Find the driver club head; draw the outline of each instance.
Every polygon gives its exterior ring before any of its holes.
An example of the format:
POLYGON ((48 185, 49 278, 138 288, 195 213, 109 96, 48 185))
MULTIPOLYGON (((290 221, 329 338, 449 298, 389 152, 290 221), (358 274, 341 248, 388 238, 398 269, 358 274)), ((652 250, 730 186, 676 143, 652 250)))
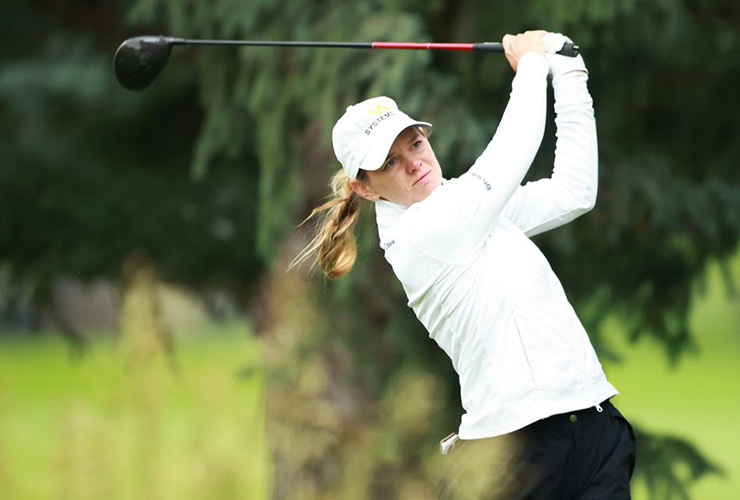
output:
POLYGON ((149 86, 161 71, 168 59, 173 43, 173 39, 162 36, 145 36, 127 39, 119 47, 114 56, 114 69, 118 80, 123 87, 132 91, 139 91, 149 86))

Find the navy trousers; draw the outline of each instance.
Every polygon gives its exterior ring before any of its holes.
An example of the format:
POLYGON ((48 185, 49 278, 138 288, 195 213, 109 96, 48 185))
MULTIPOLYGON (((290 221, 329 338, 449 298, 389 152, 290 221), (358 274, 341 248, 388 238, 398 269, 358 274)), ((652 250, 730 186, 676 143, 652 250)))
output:
POLYGON ((439 496, 441 500, 594 500, 599 499, 630 500, 630 481, 635 465, 636 443, 631 425, 608 400, 600 405, 603 411, 593 408, 556 415, 539 421, 511 434, 486 439, 459 441, 449 454, 443 457, 439 496))

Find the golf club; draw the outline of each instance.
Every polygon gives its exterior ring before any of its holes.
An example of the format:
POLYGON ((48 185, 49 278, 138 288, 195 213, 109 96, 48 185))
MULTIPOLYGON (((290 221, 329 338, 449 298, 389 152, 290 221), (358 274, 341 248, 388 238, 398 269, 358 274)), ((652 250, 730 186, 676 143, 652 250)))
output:
MULTIPOLYGON (((323 42, 301 41, 261 41, 239 40, 209 40, 176 38, 164 36, 143 36, 127 39, 121 44, 114 55, 114 69, 118 80, 123 87, 132 91, 139 91, 149 86, 162 70, 167 61, 173 45, 218 45, 292 47, 378 49, 435 50, 480 51, 504 53, 503 44, 490 42, 476 43, 407 43, 385 42, 323 42)), ((558 54, 574 57, 578 55, 579 49, 577 44, 566 43, 558 54)))

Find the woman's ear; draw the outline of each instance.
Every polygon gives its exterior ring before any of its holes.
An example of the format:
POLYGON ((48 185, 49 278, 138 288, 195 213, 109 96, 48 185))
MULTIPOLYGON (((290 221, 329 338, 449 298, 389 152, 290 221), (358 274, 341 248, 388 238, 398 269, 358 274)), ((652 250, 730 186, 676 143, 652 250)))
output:
POLYGON ((379 197, 370 187, 366 182, 361 181, 357 179, 350 179, 349 182, 350 188, 357 194, 361 197, 367 200, 372 201, 378 201, 379 197))

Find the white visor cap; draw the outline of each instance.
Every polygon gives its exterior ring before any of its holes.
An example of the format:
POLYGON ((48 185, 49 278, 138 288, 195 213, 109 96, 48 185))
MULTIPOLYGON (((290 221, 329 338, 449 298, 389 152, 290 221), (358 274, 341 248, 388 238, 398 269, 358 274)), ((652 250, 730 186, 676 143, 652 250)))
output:
POLYGON ((416 121, 398 109, 397 104, 389 97, 381 96, 366 100, 348 107, 344 115, 338 120, 333 129, 332 136, 333 147, 337 158, 348 175, 352 179, 356 178, 360 170, 373 171, 381 168, 397 136, 405 129, 412 126, 433 127, 430 123, 416 121))

